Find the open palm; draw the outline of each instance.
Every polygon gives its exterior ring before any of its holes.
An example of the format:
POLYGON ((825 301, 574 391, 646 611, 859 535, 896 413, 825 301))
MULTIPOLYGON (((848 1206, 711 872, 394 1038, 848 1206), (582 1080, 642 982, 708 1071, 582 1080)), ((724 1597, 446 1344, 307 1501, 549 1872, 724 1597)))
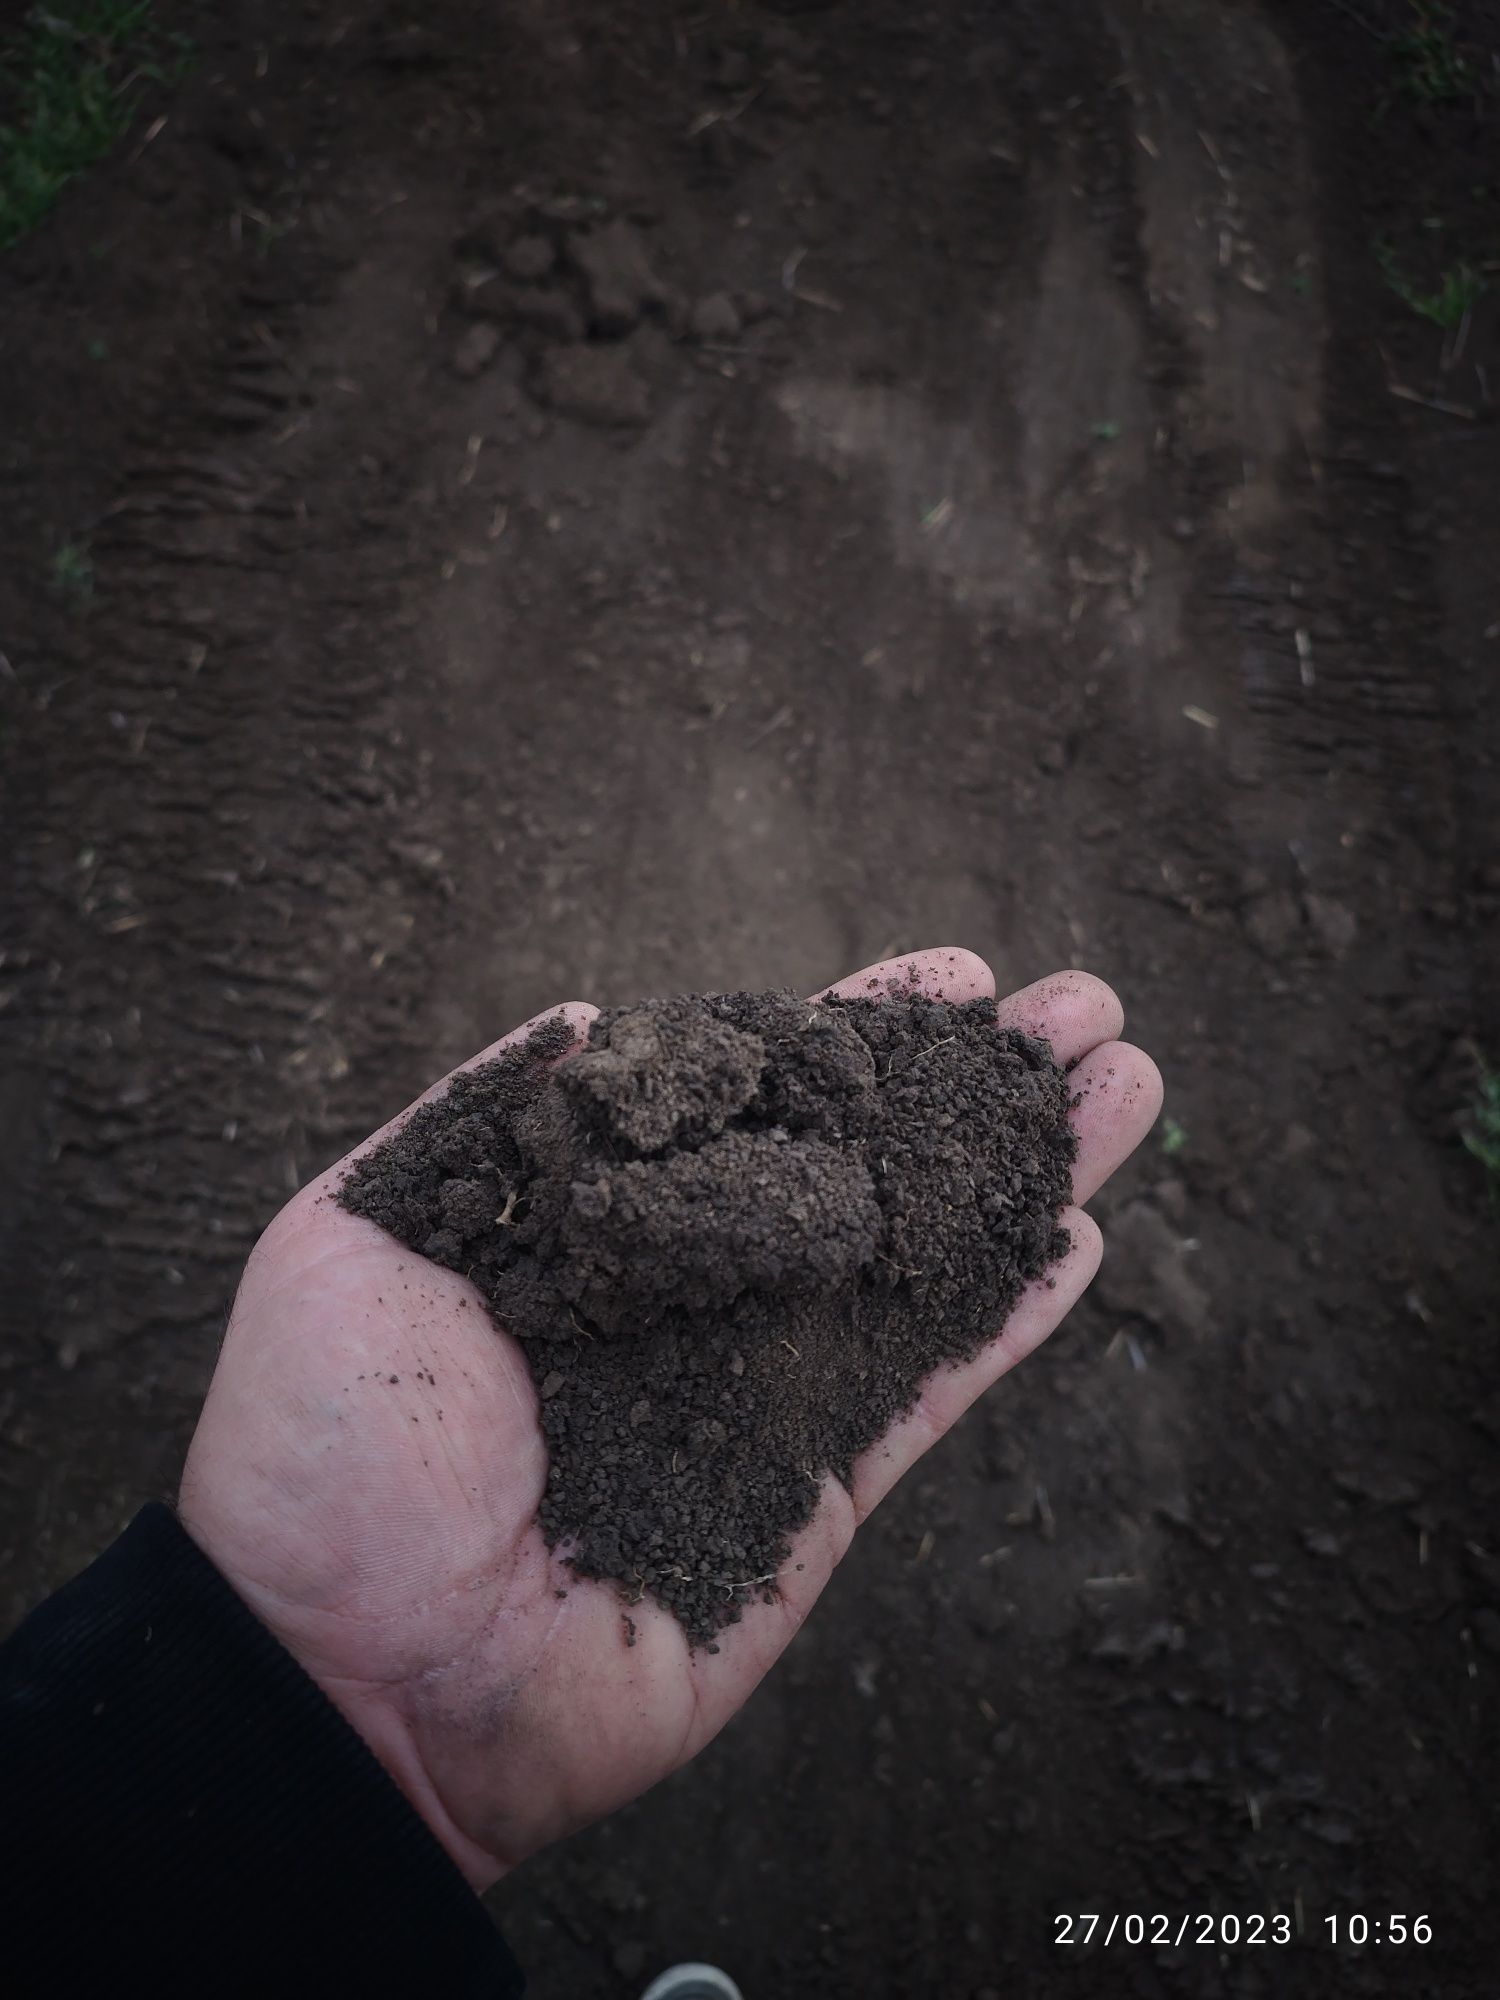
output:
MULTIPOLYGON (((1026 1292, 994 1342, 974 1362, 931 1376, 916 1407, 857 1463, 850 1490, 828 1477, 817 1514, 797 1539, 776 1602, 750 1604, 715 1652, 691 1651, 675 1618, 648 1599, 624 1612, 617 1588, 579 1579, 546 1545, 536 1519, 548 1469, 536 1394, 521 1346, 495 1328, 475 1288, 336 1204, 346 1160, 300 1192, 273 1221, 251 1255, 184 1475, 180 1507, 187 1530, 371 1745, 477 1889, 543 1844, 614 1809, 693 1756, 731 1717, 796 1632, 863 1520, 903 1473, 984 1390, 1047 1337, 1094 1276, 1101 1250, 1098 1228, 1076 1208, 1063 1217, 1073 1236, 1069 1256, 1026 1292)), ((1087 1200, 1151 1127, 1160 1105, 1161 1083, 1149 1057, 1115 1040, 1123 1021, 1116 996, 1089 974, 1061 973, 998 1004, 998 1021, 1048 1038, 1059 1061, 1077 1066, 1075 1199, 1087 1200)), ((973 954, 944 949, 870 968, 833 990, 868 994, 870 978, 897 976, 954 1001, 995 995, 992 974, 973 954)), ((595 1010, 582 1004, 561 1009, 583 1033, 595 1010)), ((531 1032, 533 1021, 473 1060, 480 1063, 531 1032)))

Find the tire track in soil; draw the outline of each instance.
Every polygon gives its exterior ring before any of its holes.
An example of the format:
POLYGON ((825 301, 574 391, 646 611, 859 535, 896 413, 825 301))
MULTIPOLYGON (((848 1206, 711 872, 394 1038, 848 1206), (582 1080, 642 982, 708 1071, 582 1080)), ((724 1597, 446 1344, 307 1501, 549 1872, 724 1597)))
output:
MULTIPOLYGON (((1425 570, 1379 421, 1324 377, 1325 301, 1296 89, 1257 8, 1114 1, 1064 30, 1048 11, 748 10, 733 16, 523 9, 453 60, 482 17, 457 4, 399 46, 379 9, 309 10, 301 52, 324 108, 266 102, 286 150, 329 159, 277 185, 297 225, 208 318, 203 387, 132 451, 94 539, 102 590, 62 685, 18 733, 45 754, 18 791, 30 956, 11 960, 9 1103, 31 1152, 11 1256, 32 1338, 1 1392, 17 1608, 171 1476, 240 1256, 280 1195, 446 1065, 549 1000, 781 978, 808 986, 868 957, 951 934, 987 951, 1003 981, 1073 957, 1118 972, 1142 1039, 1166 1049, 1187 1155, 1147 1161, 1109 1210, 1113 1256, 1092 1306, 883 1511, 783 1672, 691 1774, 529 1870, 500 1900, 544 1991, 625 1992, 647 1959, 721 1950, 753 1988, 856 1977, 862 1991, 1095 1991, 1098 1968, 1058 1959, 1042 1911, 1059 1907, 1280 1907, 1303 1886, 1362 1907, 1428 1886, 1457 1937, 1493 1814, 1469 1776, 1483 1725, 1462 1696, 1463 1542, 1484 1532, 1457 1424, 1472 1390, 1423 1320, 1460 1311, 1471 1244, 1407 1095, 1469 1005, 1461 947, 1417 918, 1452 889, 1449 727, 1425 570), (511 338, 477 378, 454 377, 453 242, 520 180, 544 194, 582 182, 633 224, 684 293, 760 292, 777 307, 720 344, 632 335, 654 414, 643 428, 581 427, 528 393, 545 348, 511 338), (1402 1174, 1371 1188, 1363 1163, 1395 1152, 1402 1174)), ((1163 1967, 1122 1958, 1121 1991, 1259 1992, 1258 1972, 1163 1967)), ((1278 1993, 1326 1976, 1312 1960, 1275 1967, 1278 1993)), ((248 54, 227 98, 258 106, 248 54)))
MULTIPOLYGON (((62 672, 43 648, 17 662, 24 694, 12 794, 30 919, 22 946, 6 955, 12 1090, 29 1111, 6 1211, 10 1325, 25 1361, 24 1388, 6 1397, 8 1482, 35 1499, 15 1602, 82 1563, 148 1490, 170 1490, 213 1359, 219 1327, 249 1243, 280 1201, 340 1148, 333 1088, 348 1072, 347 996, 408 939, 410 921, 386 893, 400 784, 382 770, 381 701, 389 682, 358 649, 362 622, 394 607, 402 567, 363 533, 378 520, 379 490, 335 521, 308 506, 327 478, 305 436, 308 409, 339 386, 311 377, 300 349, 309 321, 339 295, 340 216, 313 211, 273 264, 246 257, 205 282, 197 373, 132 428, 113 489, 98 498, 90 541, 102 590, 84 625, 50 621, 62 672), (40 754, 25 762, 28 726, 40 754)), ((263 65, 255 46, 203 87, 187 122, 199 144, 243 131, 263 65)), ((288 216, 319 194, 317 142, 340 143, 332 92, 316 113, 277 107, 286 155, 311 164, 276 190, 288 216)), ((390 985, 363 993, 359 1031, 375 1064, 398 1033, 405 1001, 390 985)), ((218 213, 199 233, 205 263, 217 253, 218 213)))

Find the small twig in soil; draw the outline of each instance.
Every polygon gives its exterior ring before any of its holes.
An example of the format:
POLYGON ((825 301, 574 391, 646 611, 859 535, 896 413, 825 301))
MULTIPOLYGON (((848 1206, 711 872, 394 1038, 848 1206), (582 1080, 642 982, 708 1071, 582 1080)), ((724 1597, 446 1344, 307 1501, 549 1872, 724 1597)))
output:
POLYGON ((687 131, 687 137, 695 138, 715 124, 731 124, 738 120, 763 92, 767 86, 763 83, 754 87, 727 109, 708 109, 694 118, 687 131))
POLYGON ((1211 136, 1201 128, 1197 128, 1197 135, 1220 177, 1227 183, 1231 178, 1218 148, 1211 136))
POLYGON ((794 711, 790 705, 783 705, 757 730, 746 741, 745 746, 746 750, 753 749, 768 737, 793 719, 794 711))
POLYGON ((735 1590, 755 1588, 778 1580, 779 1572, 771 1572, 764 1576, 742 1580, 715 1578, 709 1580, 723 1586, 731 1596, 735 1590))
POLYGON ((1476 421, 1481 413, 1474 408, 1443 399, 1426 396, 1403 384, 1392 382, 1388 384, 1389 393, 1396 397, 1428 408, 1438 413, 1469 421, 1476 421))
POLYGON ((920 1051, 907 1062, 902 1064, 898 1072, 893 1064, 889 1066, 884 1076, 877 1078, 877 1084, 883 1084, 895 1073, 904 1073, 938 1048, 954 1041, 956 1037, 952 1035, 939 1039, 920 1051))
POLYGON ((1370 22, 1347 0, 1330 0, 1330 3, 1358 26, 1368 35, 1383 46, 1388 42, 1389 36, 1370 22))
MULTIPOLYGON (((711 1576, 702 1579, 723 1588, 730 1594, 737 1590, 755 1588, 778 1580, 780 1571, 773 1571, 763 1576, 740 1580, 711 1576)), ((677 1565, 667 1569, 666 1574, 678 1580, 691 1582, 695 1581, 691 1574, 677 1565)))
POLYGON ((905 1266, 898 1263, 884 1252, 876 1251, 876 1257, 881 1261, 885 1261, 895 1270, 908 1279, 915 1279, 921 1276, 921 1272, 914 1268, 905 1266))
POLYGON ((145 149, 164 129, 168 121, 167 116, 164 114, 157 117, 148 128, 139 143, 130 156, 129 164, 133 165, 141 156, 145 149))
POLYGON ((512 1218, 518 1199, 518 1191, 512 1187, 506 1198, 502 1211, 495 1217, 495 1226, 508 1228, 513 1226, 512 1218))
POLYGON ((800 1350, 795 1347, 788 1339, 783 1338, 780 1343, 790 1353, 796 1358, 800 1360, 800 1350))
POLYGON ((797 281, 798 270, 807 253, 807 246, 797 246, 784 261, 781 274, 783 287, 789 294, 803 302, 834 313, 840 313, 843 309, 841 302, 827 295, 800 285, 797 281))
POLYGON ((1453 338, 1447 365, 1449 371, 1461 361, 1466 350, 1471 329, 1473 315, 1472 306, 1465 310, 1459 326, 1453 338))
POLYGON ((1391 354, 1382 343, 1378 348, 1386 372, 1388 392, 1397 398, 1429 408, 1439 413, 1470 421, 1478 421, 1482 412, 1446 399, 1429 397, 1396 380, 1391 354))

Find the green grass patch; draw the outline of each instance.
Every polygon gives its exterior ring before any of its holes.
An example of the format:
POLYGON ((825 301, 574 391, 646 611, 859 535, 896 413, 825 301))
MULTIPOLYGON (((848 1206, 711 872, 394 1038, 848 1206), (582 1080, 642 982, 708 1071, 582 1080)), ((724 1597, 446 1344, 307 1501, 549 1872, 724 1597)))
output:
POLYGON ((86 544, 70 540, 61 544, 55 551, 50 564, 50 581, 53 591, 75 609, 81 609, 92 597, 94 582, 94 565, 86 544))
POLYGON ((34 228, 71 180, 103 157, 129 129, 144 89, 177 81, 187 65, 187 39, 163 27, 156 19, 155 0, 57 0, 54 6, 34 6, 12 38, 0 50, 0 250, 10 246, 34 228))
POLYGON ((1430 105, 1451 103, 1473 95, 1477 82, 1476 68, 1455 39, 1453 8, 1436 0, 1412 0, 1409 25, 1390 39, 1389 52, 1398 72, 1399 92, 1415 102, 1430 105))
POLYGON ((1376 253, 1387 285, 1417 313, 1448 333, 1454 333, 1486 293, 1487 285, 1484 275, 1470 263, 1461 260, 1443 269, 1432 289, 1427 289, 1403 270, 1391 245, 1383 243, 1376 245, 1376 253))
POLYGON ((1500 1070, 1484 1069, 1462 1127, 1461 1134, 1464 1146, 1485 1170, 1491 1200, 1500 1208, 1500 1070))

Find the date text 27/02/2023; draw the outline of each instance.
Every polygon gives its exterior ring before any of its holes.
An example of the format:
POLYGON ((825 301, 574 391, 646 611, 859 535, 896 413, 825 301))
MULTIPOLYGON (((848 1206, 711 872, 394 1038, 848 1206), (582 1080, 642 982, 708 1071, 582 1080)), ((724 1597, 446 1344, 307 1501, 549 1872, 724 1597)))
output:
POLYGON ((1119 1913, 1080 1912, 1056 1914, 1054 1943, 1062 1947, 1107 1947, 1115 1944, 1181 1947, 1191 1945, 1227 1947, 1277 1945, 1316 1940, 1338 1947, 1365 1948, 1408 1944, 1420 1946, 1433 1942, 1433 1928, 1427 1914, 1390 1913, 1372 1916, 1359 1913, 1326 1915, 1318 1931, 1308 1931, 1300 1909, 1293 1912, 1254 1913, 1244 1916, 1231 1913, 1119 1913))

